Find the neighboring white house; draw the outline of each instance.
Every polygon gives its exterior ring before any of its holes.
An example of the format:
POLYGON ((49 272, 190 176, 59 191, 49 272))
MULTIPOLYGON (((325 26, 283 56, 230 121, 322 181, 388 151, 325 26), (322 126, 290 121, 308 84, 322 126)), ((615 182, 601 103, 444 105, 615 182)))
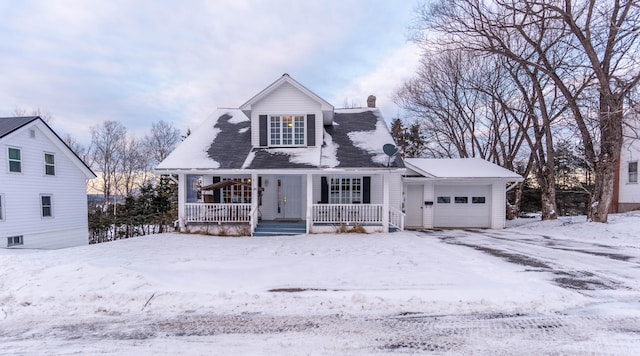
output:
POLYGON ((96 177, 93 173, 40 117, 22 117, 0 118, 0 248, 32 248, 53 249, 88 244, 88 224, 86 184, 87 180, 96 177))
MULTIPOLYGON (((236 109, 219 109, 188 137, 157 167, 154 172, 177 177, 179 192, 179 223, 182 230, 205 230, 213 233, 228 232, 228 228, 247 227, 245 233, 254 235, 330 232, 339 227, 358 225, 369 231, 386 231, 404 228, 405 207, 407 217, 411 216, 416 228, 439 226, 423 207, 433 193, 433 186, 439 190, 450 187, 427 167, 419 165, 408 173, 425 175, 421 177, 408 176, 403 184, 403 176, 408 172, 400 156, 393 153, 393 140, 373 96, 368 101, 368 107, 359 109, 337 109, 286 74, 236 109), (415 216, 418 211, 423 216, 419 222, 415 216), (274 220, 294 224, 273 224, 274 220), (411 190, 405 195, 403 188, 411 190), (387 144, 387 154, 382 148, 387 144)), ((470 202, 481 195, 485 200, 483 206, 490 215, 486 220, 471 220, 464 226, 503 228, 505 212, 505 182, 523 180, 513 172, 508 175, 501 170, 501 176, 484 176, 482 180, 464 186, 465 178, 454 175, 443 179, 469 194, 470 202), (472 188, 486 189, 477 193, 472 188)), ((494 172, 496 166, 486 162, 483 168, 494 172)), ((456 211, 462 214, 475 213, 473 209, 456 211)))
POLYGON ((640 119, 636 118, 633 122, 630 122, 631 126, 625 129, 626 135, 622 145, 617 190, 614 194, 613 212, 625 212, 636 209, 640 209, 640 185, 638 182, 638 164, 640 156, 640 138, 636 137, 640 128, 640 119), (617 205, 615 201, 617 197, 617 205))
POLYGON ((501 229, 505 226, 506 192, 507 183, 521 182, 524 178, 511 171, 479 158, 447 159, 422 159, 412 158, 404 160, 407 170, 407 174, 404 178, 405 204, 406 216, 405 225, 409 228, 484 228, 501 229))

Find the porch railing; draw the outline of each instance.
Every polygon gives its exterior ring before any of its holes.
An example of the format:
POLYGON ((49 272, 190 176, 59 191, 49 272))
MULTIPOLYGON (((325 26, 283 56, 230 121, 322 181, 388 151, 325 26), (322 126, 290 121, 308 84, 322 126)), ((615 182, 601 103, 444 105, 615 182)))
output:
POLYGON ((314 223, 341 224, 341 223, 358 224, 382 224, 383 220, 383 204, 314 204, 312 207, 312 212, 311 216, 314 223))
POLYGON ((186 222, 214 222, 218 223, 233 222, 250 222, 251 210, 251 204, 220 204, 198 203, 186 203, 185 206, 186 222))
POLYGON ((404 230, 405 218, 406 214, 404 213, 400 210, 393 207, 390 207, 389 214, 389 225, 395 227, 399 230, 404 230))

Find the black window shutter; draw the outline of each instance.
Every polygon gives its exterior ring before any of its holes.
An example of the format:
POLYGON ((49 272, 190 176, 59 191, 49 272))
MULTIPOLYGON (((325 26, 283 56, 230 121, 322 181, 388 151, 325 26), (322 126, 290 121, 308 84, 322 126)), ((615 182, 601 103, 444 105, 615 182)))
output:
MULTIPOLYGON (((221 201, 221 193, 220 189, 214 189, 213 192, 213 197, 214 203, 220 203, 221 201)), ((214 176, 212 180, 212 183, 218 183, 221 181, 221 177, 217 176, 214 176)))
POLYGON ((323 176, 321 178, 321 197, 320 204, 326 204, 328 203, 329 193, 329 189, 327 179, 327 177, 323 176))
POLYGON ((370 204, 371 202, 371 178, 370 176, 367 176, 363 177, 363 203, 366 204, 370 204))
POLYGON ((267 115, 259 115, 259 145, 263 147, 267 146, 268 145, 267 134, 267 115))
POLYGON ((307 146, 314 146, 316 145, 315 140, 315 114, 307 114, 307 146))

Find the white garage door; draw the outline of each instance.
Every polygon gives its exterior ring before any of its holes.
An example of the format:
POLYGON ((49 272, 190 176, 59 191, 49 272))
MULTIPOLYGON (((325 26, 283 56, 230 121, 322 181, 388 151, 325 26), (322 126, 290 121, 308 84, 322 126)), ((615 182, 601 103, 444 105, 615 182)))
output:
POLYGON ((491 185, 460 186, 446 185, 436 185, 435 190, 434 213, 434 227, 461 228, 469 227, 486 228, 490 227, 491 197, 491 185))

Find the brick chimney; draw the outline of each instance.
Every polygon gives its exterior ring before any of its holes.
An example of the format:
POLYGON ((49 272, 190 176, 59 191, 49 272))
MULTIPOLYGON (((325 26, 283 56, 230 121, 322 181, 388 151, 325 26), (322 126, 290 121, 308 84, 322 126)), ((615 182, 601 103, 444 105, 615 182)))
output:
POLYGON ((373 95, 369 95, 367 99, 367 107, 371 108, 375 108, 376 106, 376 97, 373 95))

